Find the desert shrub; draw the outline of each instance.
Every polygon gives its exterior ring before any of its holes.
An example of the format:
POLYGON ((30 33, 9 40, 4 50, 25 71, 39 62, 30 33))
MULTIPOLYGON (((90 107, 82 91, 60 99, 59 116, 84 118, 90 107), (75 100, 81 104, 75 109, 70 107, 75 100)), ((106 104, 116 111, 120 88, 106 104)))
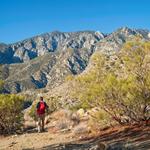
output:
POLYGON ((36 105, 37 104, 33 103, 29 111, 29 116, 35 120, 36 122, 37 120, 36 107, 36 105))
POLYGON ((14 95, 2 95, 1 93, 0 98, 0 131, 1 135, 3 133, 11 133, 21 128, 22 123, 23 119, 23 112, 22 114, 23 106, 23 97, 14 95))
POLYGON ((47 99, 47 103, 49 107, 49 112, 51 112, 51 113, 61 108, 62 108, 62 102, 60 100, 61 97, 60 96, 56 97, 58 96, 54 97, 51 97, 47 99))
POLYGON ((71 128, 70 127, 70 123, 71 124, 70 120, 66 119, 62 119, 58 121, 57 120, 56 128, 60 130, 67 129, 71 128))
POLYGON ((64 109, 59 109, 59 110, 54 112, 52 115, 52 116, 55 120, 59 120, 63 118, 69 118, 70 119, 72 114, 71 111, 64 109))
MULTIPOLYGON (((83 107, 92 108, 97 107, 102 110, 114 120, 120 124, 131 123, 139 123, 143 121, 147 122, 150 118, 150 109, 149 111, 150 103, 150 42, 138 41, 133 41, 131 42, 127 42, 123 47, 119 54, 116 54, 117 58, 113 60, 112 57, 103 55, 97 52, 92 56, 91 60, 92 66, 86 74, 78 76, 75 80, 77 87, 78 88, 74 88, 73 94, 76 98, 80 99, 80 106, 83 107)), ((101 116, 98 120, 103 120, 102 113, 101 116)))
POLYGON ((112 120, 112 119, 108 113, 101 109, 102 110, 92 111, 92 109, 89 113, 90 118, 89 122, 89 126, 100 126, 102 128, 108 126, 113 126, 115 124, 112 120))
POLYGON ((66 129, 70 129, 75 126, 79 124, 80 120, 79 116, 75 113, 74 113, 71 111, 67 109, 61 109, 57 111, 55 111, 51 116, 52 121, 53 119, 53 125, 59 130, 66 129))
POLYGON ((74 126, 73 132, 75 135, 82 134, 89 133, 90 130, 87 124, 83 122, 83 123, 78 124, 75 128, 74 126))

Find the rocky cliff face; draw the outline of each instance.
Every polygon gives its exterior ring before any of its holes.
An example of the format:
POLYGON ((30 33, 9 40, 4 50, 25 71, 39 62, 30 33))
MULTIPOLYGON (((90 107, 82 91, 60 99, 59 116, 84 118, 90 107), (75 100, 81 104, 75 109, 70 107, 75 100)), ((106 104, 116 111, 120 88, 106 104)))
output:
POLYGON ((131 40, 136 37, 138 37, 144 40, 148 40, 150 39, 149 35, 149 31, 148 30, 144 30, 140 29, 139 30, 127 28, 128 27, 123 27, 125 28, 121 28, 114 32, 110 34, 105 38, 96 44, 96 50, 99 50, 105 53, 106 53, 110 54, 120 50, 120 49, 125 42, 131 40))
POLYGON ((0 46, 0 57, 1 55, 0 63, 2 64, 9 63, 7 64, 16 63, 26 62, 34 58, 45 55, 46 54, 51 52, 51 53, 59 51, 63 51, 69 48, 76 49, 80 49, 82 48, 89 49, 98 41, 103 38, 104 38, 104 35, 102 33, 98 33, 89 31, 85 31, 85 32, 62 33, 63 32, 53 32, 40 35, 17 43, 9 45, 4 45, 4 44, 0 46), (9 54, 9 58, 10 59, 6 58, 6 56, 8 57, 9 54))
POLYGON ((145 30, 134 30, 127 28, 122 28, 108 35, 98 32, 91 31, 75 32, 66 33, 58 32, 53 32, 40 35, 23 41, 8 45, 0 44, 0 64, 2 64, 0 68, 1 75, 0 76, 1 79, 5 80, 5 92, 10 93, 16 93, 33 89, 48 88, 48 89, 56 87, 63 83, 65 79, 68 75, 75 75, 80 73, 85 70, 89 62, 91 55, 96 51, 101 51, 108 54, 114 53, 120 49, 124 42, 138 36, 145 40, 150 40, 149 31, 145 30))
POLYGON ((73 74, 77 74, 83 71, 87 65, 90 57, 95 50, 94 44, 104 38, 104 34, 95 32, 87 31, 83 32, 64 33, 58 32, 54 32, 41 35, 19 42, 14 44, 8 45, 1 44, 0 49, 0 63, 3 64, 1 68, 2 75, 1 76, 2 79, 5 80, 5 92, 10 93, 15 93, 32 89, 37 89, 46 87, 48 88, 52 88, 62 83, 68 75, 73 74))

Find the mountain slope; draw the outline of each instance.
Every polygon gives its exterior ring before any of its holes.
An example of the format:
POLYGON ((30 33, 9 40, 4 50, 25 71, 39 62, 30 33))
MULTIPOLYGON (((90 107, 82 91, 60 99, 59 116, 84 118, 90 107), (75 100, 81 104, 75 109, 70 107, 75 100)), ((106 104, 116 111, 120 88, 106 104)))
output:
POLYGON ((2 58, 0 64, 6 64, 1 67, 2 72, 6 74, 1 76, 5 81, 5 93, 16 93, 27 90, 32 89, 45 88, 43 87, 52 88, 57 86, 63 82, 66 77, 70 74, 77 74, 83 71, 87 65, 90 57, 95 49, 94 44, 105 37, 101 33, 85 31, 87 32, 64 33, 58 32, 54 32, 45 34, 10 45, 1 46, 2 48, 0 51, 4 53, 0 54, 2 58))

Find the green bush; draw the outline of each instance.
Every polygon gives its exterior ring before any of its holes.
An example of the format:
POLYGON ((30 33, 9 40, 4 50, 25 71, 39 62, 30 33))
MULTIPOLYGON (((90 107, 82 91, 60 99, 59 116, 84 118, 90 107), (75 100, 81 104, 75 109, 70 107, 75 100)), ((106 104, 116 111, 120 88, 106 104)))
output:
POLYGON ((34 102, 34 105, 33 103, 29 112, 29 116, 35 120, 36 122, 37 120, 36 108, 36 104, 34 102))
POLYGON ((123 46, 121 51, 116 55, 117 59, 111 59, 114 57, 108 57, 97 52, 92 57, 91 61, 93 65, 87 73, 83 75, 78 76, 74 82, 77 84, 76 88, 74 88, 73 95, 80 100, 81 107, 89 107, 93 108, 97 107, 105 111, 112 119, 121 124, 130 123, 140 123, 144 121, 147 122, 150 118, 150 113, 149 109, 150 105, 150 42, 136 41, 128 42, 123 46))
POLYGON ((95 125, 101 127, 99 128, 104 128, 108 126, 114 126, 115 124, 115 122, 113 122, 111 117, 108 113, 103 110, 99 109, 100 110, 94 111, 92 112, 91 110, 89 124, 90 126, 94 126, 95 125))
POLYGON ((7 95, 1 94, 0 97, 0 133, 2 134, 6 133, 10 133, 14 132, 19 129, 20 129, 22 124, 23 118, 23 112, 22 114, 24 100, 23 97, 14 95, 13 94, 11 95, 7 95))

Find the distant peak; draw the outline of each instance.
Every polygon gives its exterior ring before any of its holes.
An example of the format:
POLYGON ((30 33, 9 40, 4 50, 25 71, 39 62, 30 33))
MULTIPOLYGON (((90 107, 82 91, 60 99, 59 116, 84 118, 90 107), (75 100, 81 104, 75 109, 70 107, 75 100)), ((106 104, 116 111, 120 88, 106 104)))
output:
POLYGON ((125 32, 130 32, 135 30, 128 27, 122 27, 118 29, 118 31, 125 32))
POLYGON ((58 30, 54 30, 56 31, 49 32, 53 34, 57 34, 64 33, 58 30))
POLYGON ((99 31, 96 31, 95 34, 101 38, 104 38, 105 37, 103 33, 99 31))
POLYGON ((132 29, 128 27, 121 27, 123 28, 119 28, 116 32, 113 33, 128 35, 133 35, 137 34, 137 33, 136 29, 132 29))

